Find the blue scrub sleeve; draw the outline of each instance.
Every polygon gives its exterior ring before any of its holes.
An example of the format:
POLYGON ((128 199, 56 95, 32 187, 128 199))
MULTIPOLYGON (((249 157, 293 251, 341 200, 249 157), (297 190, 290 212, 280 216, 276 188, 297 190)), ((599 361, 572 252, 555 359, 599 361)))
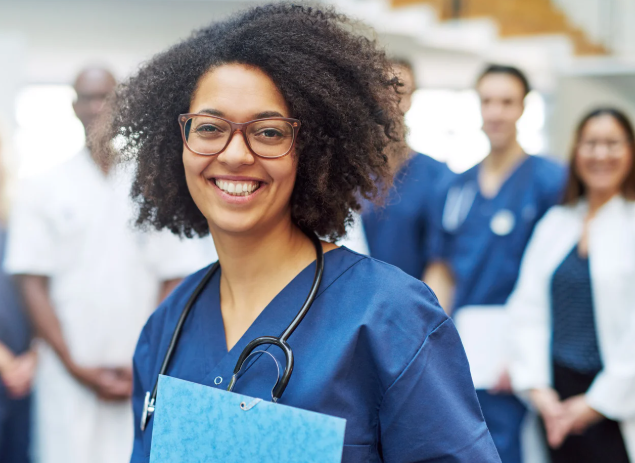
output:
POLYGON ((451 237, 444 229, 442 224, 443 216, 443 211, 445 204, 448 188, 444 181, 435 191, 431 198, 429 221, 429 226, 430 232, 425 244, 426 248, 425 253, 428 259, 428 263, 447 260, 448 255, 448 251, 451 247, 450 241, 451 237))
POLYGON ((467 359, 457 331, 451 320, 446 320, 430 333, 412 360, 386 392, 379 410, 381 447, 384 463, 407 463, 424 462, 447 463, 499 463, 500 459, 483 418, 470 375, 467 359))

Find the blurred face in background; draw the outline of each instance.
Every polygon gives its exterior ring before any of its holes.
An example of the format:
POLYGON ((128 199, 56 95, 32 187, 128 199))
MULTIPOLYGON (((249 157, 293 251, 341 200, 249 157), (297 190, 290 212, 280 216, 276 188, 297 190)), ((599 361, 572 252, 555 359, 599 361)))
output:
POLYGON ((116 81, 113 75, 106 70, 98 68, 93 68, 82 71, 77 78, 74 85, 77 97, 73 104, 73 108, 77 117, 82 123, 85 129, 87 135, 89 135, 92 128, 103 112, 108 95, 113 91, 116 85, 116 81))
POLYGON ((524 110, 525 89, 521 81, 512 75, 500 73, 486 74, 478 83, 476 88, 480 98, 483 123, 482 128, 489 140, 493 151, 503 150, 516 141, 516 124, 522 115, 524 110))
POLYGON ((413 72, 408 67, 400 65, 395 65, 393 68, 395 75, 401 82, 404 86, 399 87, 398 91, 400 96, 399 108, 403 114, 407 113, 412 104, 412 94, 417 89, 413 72))
POLYGON ((587 194, 611 195, 618 192, 629 174, 633 161, 633 147, 632 142, 623 128, 613 116, 606 114, 589 119, 582 130, 578 141, 575 159, 575 168, 577 173, 587 190, 587 194))

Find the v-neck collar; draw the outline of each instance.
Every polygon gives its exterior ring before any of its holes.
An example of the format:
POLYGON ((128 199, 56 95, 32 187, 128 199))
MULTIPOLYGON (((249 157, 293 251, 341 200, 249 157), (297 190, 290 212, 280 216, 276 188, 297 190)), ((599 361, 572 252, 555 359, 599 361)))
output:
POLYGON ((483 201, 494 202, 496 201, 505 194, 505 190, 509 188, 509 185, 513 183, 515 177, 517 177, 528 165, 532 156, 527 154, 526 153, 524 159, 516 164, 514 168, 509 172, 506 178, 502 183, 494 196, 485 196, 482 192, 479 180, 480 172, 482 167, 482 163, 476 166, 475 170, 474 179, 476 185, 478 197, 483 201))
MULTIPOLYGON (((298 312, 304 301, 310 289, 314 275, 316 262, 314 261, 298 273, 273 299, 263 310, 228 353, 227 348, 225 331, 220 304, 220 280, 221 270, 219 270, 207 286, 205 297, 201 297, 198 302, 207 305, 201 312, 205 313, 204 322, 197 327, 205 343, 206 355, 209 359, 209 372, 202 381, 203 384, 219 386, 218 377, 222 378, 222 387, 226 386, 240 355, 249 342, 261 336, 280 336, 298 312)), ((316 301, 324 290, 348 268, 337 264, 337 260, 341 260, 349 251, 344 248, 338 248, 325 253, 325 271, 316 301)), ((357 256, 356 262, 365 256, 357 256)), ((293 344, 293 334, 289 341, 293 344)), ((266 350, 269 346, 263 346, 262 350, 266 350)), ((309 310, 315 310, 315 306, 309 310)))

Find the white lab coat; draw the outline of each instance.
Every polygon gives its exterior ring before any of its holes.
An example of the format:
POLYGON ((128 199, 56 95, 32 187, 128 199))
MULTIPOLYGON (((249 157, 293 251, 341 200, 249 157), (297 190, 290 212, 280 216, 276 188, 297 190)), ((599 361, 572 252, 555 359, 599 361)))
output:
MULTIPOLYGON (((599 347, 604 366, 587 393, 588 404, 604 415, 619 422, 630 458, 635 462, 635 203, 617 195, 600 209, 589 226, 588 242, 592 288, 599 347)), ((583 200, 577 206, 569 207, 560 206, 552 208, 539 223, 525 253, 516 289, 507 303, 512 323, 510 340, 512 345, 510 371, 514 388, 520 393, 552 384, 550 361, 551 324, 550 315, 550 281, 556 269, 580 239, 588 206, 583 200)))
MULTIPOLYGON (((216 260, 212 239, 182 240, 168 233, 143 233, 133 229, 134 207, 129 198, 131 174, 120 167, 105 177, 86 150, 42 176, 25 181, 12 211, 5 268, 11 273, 50 276, 50 296, 73 359, 83 366, 129 366, 141 328, 157 304, 161 282, 186 276, 216 260)), ((50 347, 42 345, 36 381, 35 447, 41 463, 115 463, 128 461, 132 449, 133 419, 129 402, 107 403, 72 379, 50 347)))

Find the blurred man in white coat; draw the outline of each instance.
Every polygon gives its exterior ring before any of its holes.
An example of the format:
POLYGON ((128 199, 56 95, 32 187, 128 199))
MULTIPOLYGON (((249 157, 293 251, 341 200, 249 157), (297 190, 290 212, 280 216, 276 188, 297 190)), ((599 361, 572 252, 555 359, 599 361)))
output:
MULTIPOLYGON (((132 447, 132 414, 129 402, 132 386, 131 359, 142 324, 156 306, 184 276, 210 263, 215 256, 211 240, 180 240, 171 234, 145 233, 134 230, 129 176, 124 168, 105 164, 93 158, 89 150, 85 149, 69 161, 40 176, 24 181, 13 209, 5 268, 9 272, 20 276, 20 284, 28 311, 37 334, 43 340, 35 386, 36 394, 35 436, 36 452, 41 463, 113 463, 127 461, 132 447)), ((91 68, 81 72, 75 81, 76 98, 74 109, 89 136, 103 110, 106 97, 115 88, 115 78, 105 69, 91 68)))

